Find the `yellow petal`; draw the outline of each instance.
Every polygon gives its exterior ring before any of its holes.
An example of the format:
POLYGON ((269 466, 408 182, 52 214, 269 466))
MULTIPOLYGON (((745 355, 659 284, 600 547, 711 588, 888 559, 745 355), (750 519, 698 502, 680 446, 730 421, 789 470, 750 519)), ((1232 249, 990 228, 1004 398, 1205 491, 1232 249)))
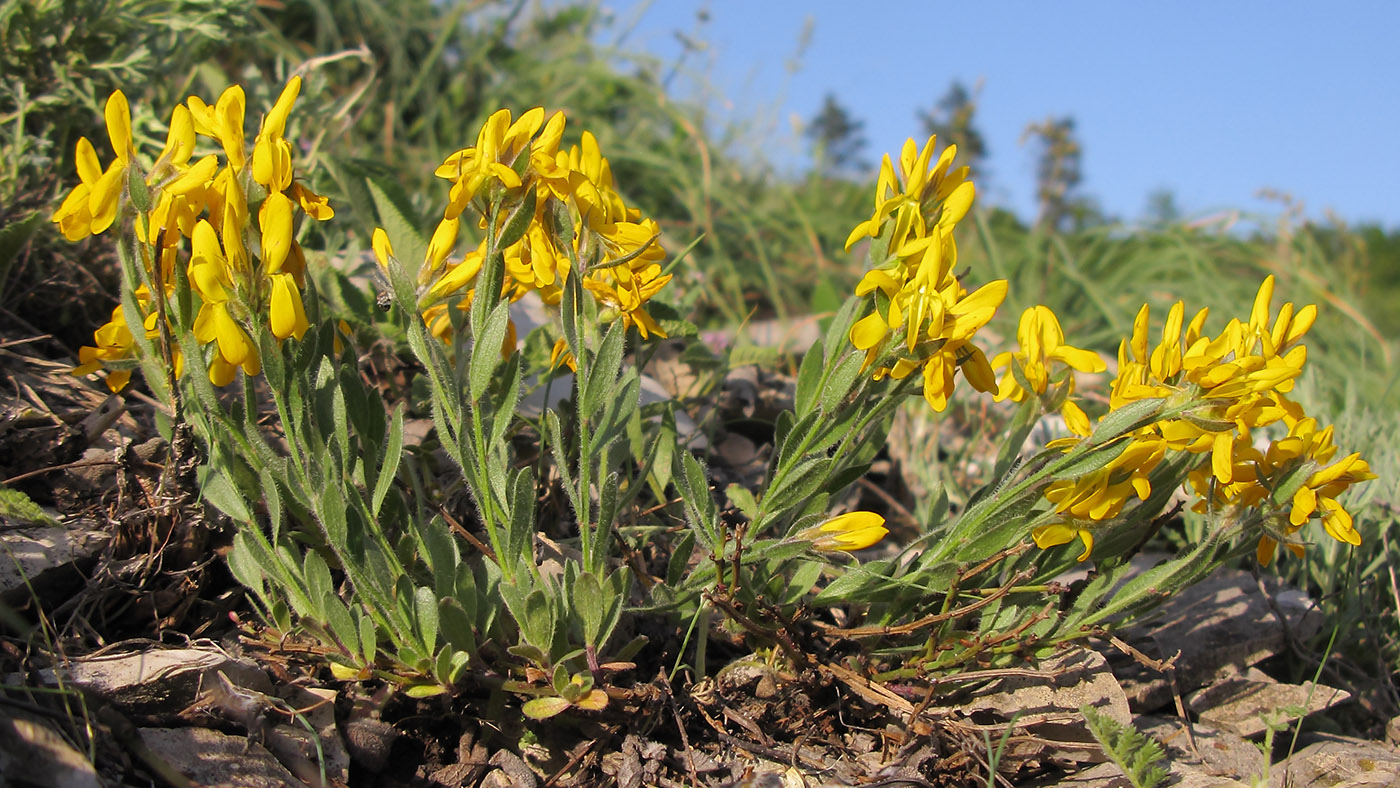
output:
POLYGON ((291 335, 300 340, 309 326, 305 313, 301 295, 291 274, 283 273, 272 275, 272 288, 270 300, 270 325, 274 336, 281 340, 291 335))
POLYGON ((213 179, 217 171, 218 163, 216 155, 211 154, 204 157, 198 162, 173 181, 166 185, 164 190, 172 194, 187 194, 193 190, 204 186, 213 179))
POLYGON ((263 265, 268 273, 280 272, 290 250, 293 228, 293 203, 284 193, 273 191, 263 203, 259 212, 259 222, 261 233, 261 254, 263 265))
POLYGON ((1076 530, 1059 523, 1034 528, 1032 532, 1032 537, 1038 547, 1043 549, 1068 543, 1076 538, 1076 530))
POLYGON ((815 527, 806 529, 798 534, 799 538, 810 540, 814 549, 822 551, 851 551, 860 550, 870 546, 881 540, 889 531, 884 527, 885 517, 872 512, 859 511, 844 514, 834 517, 815 527))
POLYGON ((98 181, 103 173, 103 169, 92 144, 86 137, 81 137, 77 143, 75 158, 77 171, 82 183, 90 186, 98 181))
POLYGON ((951 227, 963 218, 969 211, 975 196, 975 188, 973 182, 967 180, 955 189, 944 202, 942 212, 938 220, 938 224, 943 227, 951 227))
POLYGON ((458 235, 460 223, 460 218, 452 218, 441 221, 435 230, 428 246, 425 263, 429 272, 434 272, 441 267, 444 261, 454 248, 458 235))
POLYGON ((123 178, 125 171, 122 160, 114 160, 103 175, 92 188, 89 197, 89 210, 92 215, 91 233, 95 235, 104 231, 112 225, 116 218, 123 186, 123 178))
POLYGON ((225 152, 230 167, 235 171, 241 171, 246 163, 243 127, 245 112, 245 96, 241 86, 235 85, 225 90, 221 95, 214 109, 213 116, 214 130, 225 152))
POLYGON ((213 327, 221 356, 230 364, 236 366, 244 363, 253 351, 251 341, 241 327, 231 318, 224 303, 212 305, 211 317, 213 322, 213 327))
POLYGON ((888 334, 889 327, 877 312, 873 312, 852 326, 849 337, 851 342, 857 349, 866 350, 875 346, 888 334))
POLYGON ((283 137, 285 133, 285 126, 290 112, 298 96, 302 81, 300 76, 293 76, 285 86, 274 106, 264 120, 262 133, 272 137, 283 137))
POLYGON ((129 159, 132 149, 132 136, 129 105, 122 91, 116 90, 109 97, 104 110, 106 126, 113 149, 118 159, 125 164, 129 159))
POLYGON ((373 233, 372 240, 372 246, 376 259, 381 267, 387 271, 389 267, 389 260, 395 256, 386 232, 381 228, 376 228, 373 233))
POLYGON ((1338 502, 1332 499, 1322 499, 1322 506, 1326 513, 1323 520, 1324 527, 1328 534, 1338 541, 1358 547, 1361 543, 1361 537, 1354 527, 1352 517, 1338 502))

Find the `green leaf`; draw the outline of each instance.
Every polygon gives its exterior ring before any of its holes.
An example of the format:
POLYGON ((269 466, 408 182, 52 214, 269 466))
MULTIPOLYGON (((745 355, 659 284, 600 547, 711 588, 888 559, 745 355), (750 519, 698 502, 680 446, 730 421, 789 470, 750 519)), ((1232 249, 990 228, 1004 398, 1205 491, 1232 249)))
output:
POLYGON ((808 349, 803 358, 799 369, 795 393, 794 410, 796 414, 805 416, 810 412, 816 400, 819 390, 823 368, 822 364, 823 358, 822 343, 818 342, 808 349))
POLYGON ((840 360, 827 378, 820 395, 819 404, 821 409, 829 414, 835 412, 850 394, 853 386, 861 375, 861 369, 864 362, 864 353, 849 352, 840 360))
POLYGON ((537 189, 526 189, 524 197, 512 210, 505 222, 496 244, 496 248, 505 249, 513 245, 523 237, 535 218, 537 199, 537 189))
POLYGON ((574 609, 582 625, 585 643, 595 647, 600 646, 600 636, 608 602, 604 597, 603 586, 592 572, 585 572, 577 578, 572 588, 574 609))
POLYGON ((1111 717, 1089 706, 1082 706, 1079 711, 1085 719, 1087 729, 1103 748, 1105 754, 1124 774, 1133 788, 1156 788, 1168 778, 1168 771, 1160 765, 1166 757, 1162 747, 1150 737, 1140 732, 1130 725, 1124 725, 1111 717))
POLYGON ((362 610, 357 611, 361 655, 366 665, 373 664, 378 656, 377 637, 377 630, 373 620, 370 616, 364 614, 362 610))
POLYGON ((695 546, 695 531, 687 531, 676 545, 668 562, 666 577, 666 586, 678 586, 689 568, 689 561, 695 546))
POLYGON ((819 561, 806 560, 799 562, 797 569, 793 571, 784 595, 779 602, 784 605, 794 604, 800 601, 813 587, 820 578, 826 564, 819 561))
POLYGON ((515 472, 511 481, 510 517, 506 548, 508 555, 503 557, 502 561, 516 561, 527 563, 532 560, 535 531, 535 490, 533 473, 528 466, 515 472))
POLYGON ((336 598, 333 582, 326 562, 316 552, 307 552, 304 559, 303 573, 309 600, 316 606, 300 613, 319 620, 324 620, 328 617, 322 603, 325 598, 336 598))
POLYGON ((478 648, 474 630, 470 616, 457 600, 445 597, 439 604, 439 619, 442 636, 452 648, 474 654, 478 648))
POLYGON ((545 432, 545 441, 549 445, 554 457, 557 471, 561 477, 562 485, 576 514, 587 513, 579 499, 577 487, 573 480, 572 459, 568 454, 558 415, 553 409, 547 409, 543 416, 543 424, 545 432))
POLYGON ((0 517, 23 523, 37 523, 53 526, 59 525, 57 521, 36 504, 23 492, 12 488, 0 486, 0 517))
POLYGON ((726 488, 726 494, 730 501, 751 521, 757 518, 759 511, 758 504, 751 491, 739 484, 733 483, 726 488))
POLYGON ((580 412, 586 414, 591 420, 607 403, 607 397, 612 394, 613 382, 617 380, 621 365, 625 343, 626 327, 624 321, 615 321, 607 332, 596 355, 588 366, 586 378, 580 381, 580 412))
POLYGON ((201 484, 201 497, 239 524, 250 524, 256 522, 251 510, 243 495, 234 486, 224 473, 207 467, 203 470, 204 478, 201 484))
POLYGON ((847 342, 850 329, 856 319, 857 310, 866 302, 864 298, 853 296, 846 299, 837 313, 823 331, 823 367, 830 366, 838 353, 849 346, 847 342))
POLYGON ((520 353, 513 353, 507 363, 505 378, 508 382, 503 395, 497 400, 491 423, 489 441, 488 445, 493 446, 503 445, 507 431, 511 425, 520 396, 522 373, 520 353))
POLYGON ((824 457, 815 457, 799 463, 792 471, 785 475, 780 486, 769 490, 762 500, 762 510, 767 520, 780 515, 788 509, 815 494, 828 480, 828 473, 833 463, 831 459, 824 457))
POLYGON ((522 707, 522 713, 529 718, 537 720, 545 720, 557 715, 570 708, 571 704, 562 697, 547 697, 543 698, 536 698, 526 702, 522 707))
POLYGON ((404 693, 409 697, 417 699, 422 699, 436 696, 444 694, 448 692, 449 688, 437 683, 425 683, 408 684, 404 689, 404 693))
POLYGON ((344 603, 334 593, 327 593, 321 600, 324 617, 337 641, 336 645, 351 657, 358 657, 362 652, 359 640, 359 628, 344 603))
POLYGON ((227 559, 230 571, 235 580, 261 596, 265 586, 264 579, 266 575, 253 555, 243 534, 239 533, 235 535, 232 548, 229 553, 227 559))
POLYGON ((1098 445, 1151 423, 1157 419, 1166 403, 1163 398, 1152 398, 1133 402, 1106 414, 1090 435, 1090 444, 1098 445))
POLYGON ((688 451, 680 452, 681 472, 677 477, 688 523, 697 537, 701 540, 707 550, 713 549, 718 542, 717 511, 710 492, 705 469, 698 459, 688 451))
POLYGON ((400 402, 395 408, 391 418, 388 437, 372 496, 371 512, 373 516, 378 517, 385 498, 390 490, 395 479, 402 455, 404 432, 404 403, 400 402))
POLYGON ((439 609, 438 600, 432 589, 420 586, 415 591, 416 622, 420 638, 426 649, 431 653, 437 649, 439 622, 439 609))
POLYGON ((561 299, 561 315, 562 329, 568 350, 578 359, 585 352, 581 342, 583 313, 583 294, 578 273, 571 267, 565 277, 561 299))
POLYGON ((867 567, 853 566, 848 568, 817 594, 810 603, 817 606, 837 604, 855 600, 858 596, 868 592, 873 588, 884 584, 885 578, 872 572, 867 567))
POLYGON ((606 564, 613 524, 618 510, 618 492, 621 481, 621 475, 615 471, 608 474, 602 485, 599 496, 599 505, 596 523, 582 523, 580 527, 590 527, 596 529, 591 545, 593 555, 585 556, 588 568, 599 569, 606 564))
POLYGON ((471 354, 469 376, 469 396, 473 405, 479 403, 491 381, 493 373, 501 361, 501 352, 507 333, 510 318, 508 301, 501 301, 493 309, 487 318, 480 335, 474 338, 471 354))
POLYGON ((542 589, 535 589, 525 597, 524 618, 517 621, 527 642, 538 647, 547 652, 551 650, 555 636, 556 620, 550 598, 542 589))

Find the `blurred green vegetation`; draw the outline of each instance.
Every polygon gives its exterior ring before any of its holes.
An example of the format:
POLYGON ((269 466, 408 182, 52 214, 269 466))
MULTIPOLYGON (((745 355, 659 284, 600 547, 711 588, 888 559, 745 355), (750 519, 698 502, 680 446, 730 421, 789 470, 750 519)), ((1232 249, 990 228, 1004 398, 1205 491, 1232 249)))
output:
MULTIPOLYGON (((387 5, 368 0, 178 0, 2 0, 0 15, 0 334, 49 333, 74 352, 117 301, 104 238, 72 247, 53 231, 47 218, 74 180, 73 149, 79 135, 91 137, 105 161, 111 156, 101 124, 101 102, 116 87, 126 91, 133 107, 169 107, 193 92, 210 99, 232 81, 246 85, 249 107, 267 106, 289 74, 301 68, 308 79, 294 121, 314 188, 329 193, 338 215, 306 241, 321 269, 355 263, 377 221, 370 203, 353 194, 357 172, 393 173, 424 229, 447 191, 430 173, 447 153, 475 142, 465 136, 498 107, 562 109, 569 117, 570 144, 584 128, 598 136, 628 201, 661 222, 666 248, 675 251, 704 236, 680 269, 674 296, 701 326, 732 326, 754 317, 784 317, 832 309, 859 276, 858 253, 841 248, 850 227, 868 215, 875 172, 857 178, 845 166, 784 178, 756 153, 740 153, 702 105, 674 100, 663 87, 674 65, 598 43, 618 31, 597 5, 494 0, 415 0, 387 5)), ((1011 292, 992 330, 1010 339, 1022 309, 1041 302, 1054 308, 1073 343, 1113 354, 1142 302, 1150 303, 1158 320, 1175 300, 1212 310, 1212 327, 1247 313, 1261 278, 1278 275, 1276 302, 1316 303, 1322 311, 1308 341, 1311 370, 1298 394, 1322 419, 1337 422, 1341 446, 1363 452, 1381 476, 1361 525, 1367 542, 1352 560, 1334 544, 1282 569, 1293 581, 1359 598, 1346 609, 1372 623, 1351 629, 1396 662, 1400 646, 1382 572, 1400 562, 1400 544, 1392 545, 1400 392, 1395 380, 1396 337, 1400 335, 1400 229, 1301 222, 1234 224, 1228 219, 1159 222, 1139 230, 1070 210, 1079 160, 1070 162, 1046 160, 1046 173, 1072 171, 1074 182, 1040 184, 1049 215, 1033 226, 1006 211, 982 206, 961 230, 959 268, 972 284, 1007 277, 1011 292)), ((975 94, 956 86, 923 125, 975 140, 975 94)), ((1047 148, 1077 151, 1071 117, 1047 120, 1040 134, 1047 148)), ((165 118, 137 115, 137 133, 161 140, 165 118)), ((839 150, 841 139, 821 139, 828 151, 839 150)))

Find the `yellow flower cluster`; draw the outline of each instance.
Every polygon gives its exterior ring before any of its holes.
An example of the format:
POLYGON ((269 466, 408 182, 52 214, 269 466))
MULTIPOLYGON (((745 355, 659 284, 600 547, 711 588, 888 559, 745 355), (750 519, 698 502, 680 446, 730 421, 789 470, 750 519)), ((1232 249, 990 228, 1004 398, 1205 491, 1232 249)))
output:
POLYGON ((1032 396, 1041 398, 1049 410, 1058 409, 1072 430, 1079 434, 1089 434, 1089 418, 1078 405, 1068 398, 1073 394, 1075 385, 1072 373, 1065 374, 1066 369, 1098 374, 1106 369, 1106 364, 1097 353, 1068 345, 1057 317, 1047 306, 1038 305, 1023 312, 1018 326, 1017 337, 1021 350, 1001 352, 990 362, 993 369, 1006 368, 994 399, 999 402, 1009 398, 1015 402, 1021 402, 1032 396), (1050 384, 1062 376, 1063 380, 1052 394, 1050 384))
MULTIPOLYGON (((487 231, 493 210, 503 225, 504 215, 533 195, 533 213, 522 235, 500 249, 505 266, 504 294, 514 300, 533 290, 546 304, 559 304, 565 279, 577 263, 582 285, 605 311, 603 319, 620 319, 644 336, 666 334, 645 308, 647 303, 672 277, 661 270, 666 251, 658 244, 658 224, 626 205, 618 191, 607 159, 602 156, 593 134, 583 131, 580 144, 561 150, 566 117, 559 111, 548 117, 542 108, 533 108, 512 122, 510 110, 494 112, 479 132, 475 146, 452 153, 434 173, 452 183, 443 217, 432 235, 419 276, 423 313, 434 334, 445 338, 452 328, 444 299, 465 293, 459 307, 467 305, 493 239, 487 238, 456 261, 451 258, 457 244, 463 214, 470 206, 478 214, 478 228, 487 231), (560 227, 558 208, 564 208, 570 227, 560 227)), ((374 247, 379 262, 386 267, 392 251, 384 232, 376 229, 374 247)), ((561 340, 554 357, 571 363, 561 340)))
POLYGON ((873 295, 874 310, 853 325, 849 337, 855 347, 866 352, 865 370, 872 370, 877 380, 887 375, 901 380, 922 367, 924 397, 937 412, 945 409, 959 368, 974 387, 985 392, 996 389, 995 375, 983 351, 971 343, 972 336, 989 321, 1006 296, 1007 282, 999 279, 969 293, 953 273, 958 258, 952 230, 970 209, 975 192, 966 167, 950 170, 957 146, 949 144, 936 161, 931 160, 936 138, 930 137, 921 150, 911 138, 902 149, 898 173, 887 154, 882 163, 872 216, 854 228, 846 242, 847 250, 860 239, 889 233, 886 259, 877 262, 856 287, 857 296, 873 295))
MULTIPOLYGON (((1337 498, 1349 485, 1375 477, 1357 453, 1326 466, 1336 452, 1329 428, 1320 431, 1299 405, 1286 398, 1306 359, 1306 348, 1299 343, 1317 317, 1314 305, 1297 310, 1288 302, 1271 318, 1274 278, 1270 275, 1259 288, 1248 323, 1234 318, 1214 339, 1202 333, 1208 310, 1200 310, 1184 328, 1184 307, 1180 301, 1170 309, 1159 344, 1149 347, 1149 310, 1145 305, 1136 318, 1132 337, 1119 345, 1118 374, 1111 388, 1110 410, 1116 410, 1136 401, 1160 398, 1173 410, 1195 403, 1179 415, 1157 421, 1128 435, 1128 445, 1109 466, 1077 479, 1053 482, 1045 493, 1063 519, 1057 523, 1037 528, 1032 536, 1041 547, 1068 542, 1077 536, 1085 542, 1084 560, 1092 546, 1092 524, 1118 515, 1130 494, 1144 500, 1151 493, 1150 474, 1170 451, 1203 456, 1189 476, 1193 487, 1203 498, 1197 509, 1232 507, 1263 509, 1264 531, 1258 549, 1260 561, 1266 564, 1281 540, 1297 553, 1303 548, 1290 538, 1310 519, 1320 518, 1327 533, 1339 541, 1359 545, 1360 537, 1337 498), (1289 436, 1272 442, 1265 451, 1255 448, 1254 432, 1280 422, 1289 428, 1289 436), (1309 473, 1286 500, 1276 500, 1275 492, 1288 486, 1286 480, 1304 472, 1309 473)), ((1087 424, 1074 429, 1081 435, 1088 435, 1087 424)))
MULTIPOLYGON (((260 372, 260 356, 247 328, 265 319, 276 338, 301 337, 308 326, 300 291, 305 285, 305 259, 293 235, 298 210, 320 221, 334 216, 327 200, 295 180, 291 145, 285 138, 286 123, 301 86, 300 77, 293 77, 263 120, 250 157, 244 141, 245 99, 241 86, 228 87, 212 107, 194 95, 173 110, 165 147, 149 170, 142 172, 134 143, 128 102, 120 90, 111 94, 105 108, 106 127, 116 159, 103 171, 91 143, 83 137, 76 148, 79 182, 52 217, 70 241, 102 233, 124 216, 131 216, 148 275, 170 296, 175 286, 174 271, 183 250, 188 248, 188 278, 201 306, 191 331, 199 343, 209 348, 206 360, 210 380, 221 386, 232 381, 240 367, 247 375, 260 372), (218 150, 193 161, 199 135, 213 140, 218 150), (256 226, 250 211, 250 200, 258 200, 256 226)), ((134 339, 121 306, 114 309, 111 321, 95 332, 95 346, 81 347, 76 375, 108 367, 107 385, 115 392, 128 382, 134 355, 134 339)), ((136 294, 148 338, 158 334, 158 313, 148 288, 142 286, 136 294)), ((176 350, 177 375, 184 364, 176 350)))

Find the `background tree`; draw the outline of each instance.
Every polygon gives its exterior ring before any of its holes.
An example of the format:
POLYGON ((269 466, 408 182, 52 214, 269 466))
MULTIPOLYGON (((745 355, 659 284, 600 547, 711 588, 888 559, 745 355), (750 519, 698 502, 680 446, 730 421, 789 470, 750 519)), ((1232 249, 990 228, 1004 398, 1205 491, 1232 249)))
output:
POLYGON ((870 168, 862 154, 868 143, 863 133, 864 122, 853 117, 845 107, 841 105, 832 93, 828 93, 825 97, 821 108, 811 121, 805 133, 811 142, 814 171, 825 177, 836 177, 853 172, 862 172, 870 168))
POLYGON ((1153 191, 1148 195, 1145 216, 1146 223, 1151 227, 1162 228, 1175 224, 1181 219, 1181 212, 1176 199, 1175 193, 1169 188, 1164 187, 1153 191))
POLYGON ((1042 122, 1029 124, 1023 133, 1021 142, 1034 141, 1038 148, 1036 170, 1038 213, 1036 223, 1037 228, 1060 230, 1092 223, 1097 213, 1096 207, 1079 194, 1078 188, 1082 180, 1082 147, 1077 138, 1073 116, 1048 117, 1042 122))
POLYGON ((936 134, 942 147, 948 144, 957 144, 959 163, 969 165, 980 184, 986 184, 987 172, 983 164, 988 152, 984 137, 974 123, 982 86, 980 81, 971 91, 959 80, 954 80, 944 95, 930 111, 917 113, 925 135, 936 134))

